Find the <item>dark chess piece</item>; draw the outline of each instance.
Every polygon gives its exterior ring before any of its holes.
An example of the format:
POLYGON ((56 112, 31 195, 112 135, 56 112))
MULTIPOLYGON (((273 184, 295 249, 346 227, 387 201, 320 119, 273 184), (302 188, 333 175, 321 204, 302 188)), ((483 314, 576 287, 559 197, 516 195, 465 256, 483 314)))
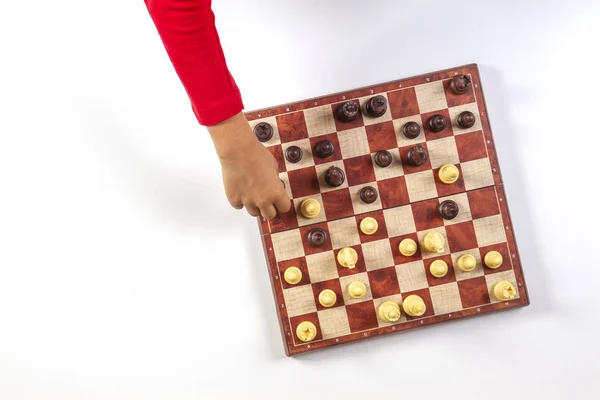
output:
POLYGON ((411 121, 412 122, 407 122, 403 127, 403 132, 404 136, 410 139, 413 139, 419 136, 421 131, 420 125, 418 123, 411 121))
POLYGON ((307 236, 308 238, 308 242, 311 246, 316 247, 321 247, 325 245, 328 239, 328 235, 326 231, 320 228, 315 228, 311 230, 310 230, 307 236))
POLYGON ((458 125, 463 128, 467 129, 473 127, 476 121, 476 117, 475 116, 472 112, 468 111, 464 111, 459 114, 459 115, 457 119, 458 125))
POLYGON ((378 96, 371 97, 367 102, 365 107, 367 114, 373 117, 380 117, 386 113, 388 104, 385 97, 381 95, 376 95, 378 96))
POLYGON ((388 166, 392 163, 393 159, 391 154, 389 151, 385 150, 380 150, 382 151, 379 151, 375 154, 374 159, 375 163, 380 167, 384 168, 388 166))
POLYGON ((440 114, 436 114, 434 115, 428 119, 428 125, 431 131, 434 132, 439 132, 443 131, 446 127, 447 125, 447 121, 446 117, 440 114))
POLYGON ((326 158, 330 156, 334 153, 335 149, 335 148, 332 142, 328 140, 321 140, 316 144, 315 148, 315 152, 318 157, 322 158, 326 158))
POLYGON ((255 135, 260 142, 266 142, 270 140, 272 138, 273 134, 273 129, 271 125, 265 122, 260 122, 254 127, 253 131, 255 135))
POLYGON ((331 166, 326 170, 325 174, 324 179, 327 185, 331 187, 339 187, 344 183, 345 179, 345 175, 344 171, 340 168, 335 166, 331 166))
POLYGON ((471 79, 466 75, 455 75, 450 82, 450 87, 454 92, 458 94, 462 94, 466 93, 469 89, 469 86, 471 82, 471 79))
POLYGON ((295 163, 299 162, 302 158, 303 156, 303 152, 301 148, 297 146, 291 146, 286 149, 285 156, 287 160, 291 163, 295 163))
POLYGON ((360 199, 365 203, 370 204, 376 201, 378 197, 378 195, 377 191, 374 187, 369 186, 363 187, 360 192, 360 199))
POLYGON ((428 159, 428 154, 425 148, 420 144, 418 144, 413 147, 409 149, 407 156, 407 160, 410 165, 416 166, 420 166, 426 163, 428 159))
POLYGON ((449 220, 453 219, 457 216, 459 212, 459 208, 457 203, 451 200, 444 200, 439 206, 439 212, 443 219, 449 220))
POLYGON ((350 122, 356 120, 360 115, 360 107, 357 101, 351 100, 343 103, 338 106, 336 110, 337 117, 339 121, 344 122, 350 122))

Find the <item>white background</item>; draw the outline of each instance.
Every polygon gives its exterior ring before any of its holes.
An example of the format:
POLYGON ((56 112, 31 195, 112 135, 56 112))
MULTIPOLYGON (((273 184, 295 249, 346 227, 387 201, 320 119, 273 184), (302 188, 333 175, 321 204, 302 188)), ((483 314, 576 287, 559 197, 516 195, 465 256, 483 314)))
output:
POLYGON ((442 398, 599 398, 599 349, 598 168, 600 5, 598 1, 369 1, 215 0, 214 10, 227 59, 249 110, 475 62, 479 65, 532 305, 525 308, 344 346, 295 359, 285 358, 256 222, 244 213, 230 209, 223 193, 218 163, 206 130, 198 125, 142 1, 105 0, 101 2, 32 0, 25 2, 2 1, 0 8, 0 399, 208 399, 257 397, 279 399, 442 398))

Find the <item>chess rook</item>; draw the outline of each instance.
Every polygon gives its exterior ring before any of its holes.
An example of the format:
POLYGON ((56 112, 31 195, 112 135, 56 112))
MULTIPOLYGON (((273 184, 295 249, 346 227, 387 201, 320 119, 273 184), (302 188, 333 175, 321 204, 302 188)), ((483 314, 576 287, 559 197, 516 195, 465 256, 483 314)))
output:
POLYGON ((335 166, 331 166, 326 170, 325 174, 324 179, 327 185, 331 187, 338 187, 342 185, 345 181, 345 175, 344 171, 340 168, 335 166))
POLYGON ((316 144, 315 148, 315 152, 317 156, 321 158, 325 158, 329 157, 334 154, 335 148, 332 142, 328 140, 321 140, 316 144))
POLYGON ((420 135, 421 129, 419 124, 415 122, 412 121, 405 123, 402 130, 405 137, 409 139, 413 139, 416 138, 420 135))
POLYGON ((447 220, 451 220, 455 218, 458 214, 459 213, 459 209, 458 205, 455 201, 451 200, 444 200, 439 206, 439 212, 442 218, 443 218, 447 220))
POLYGON ((455 75, 450 82, 450 87, 455 93, 460 94, 466 93, 469 89, 470 83, 471 83, 471 79, 466 75, 455 75))
POLYGON ((260 122, 254 127, 253 131, 257 139, 261 142, 268 142, 273 136, 273 129, 271 125, 265 122, 260 122))
POLYGON ((409 149, 407 156, 407 160, 409 164, 415 166, 419 166, 423 165, 427 162, 428 158, 428 154, 425 148, 420 144, 418 144, 409 149))
POLYGON ((342 122, 350 122, 356 120, 360 115, 360 108, 359 104, 355 101, 351 100, 352 101, 347 101, 339 105, 336 110, 337 119, 342 122))
POLYGON ((322 247, 326 244, 328 239, 328 235, 326 231, 320 228, 315 228, 310 231, 309 232, 307 236, 309 244, 314 247, 322 247))
POLYGON ((297 146, 294 145, 287 148, 285 154, 286 159, 291 163, 297 163, 301 160, 303 156, 303 152, 301 148, 297 146))
POLYGON ((391 164, 393 160, 392 156, 390 152, 386 150, 381 150, 376 153, 374 157, 375 164, 380 167, 383 168, 387 167, 391 164))
POLYGON ((359 195, 361 200, 366 204, 370 204, 376 201, 378 197, 378 193, 376 189, 374 187, 370 186, 365 186, 367 187, 362 188, 359 195))
POLYGON ((373 117, 379 117, 383 115, 387 110, 387 101, 385 97, 381 95, 378 95, 373 97, 368 100, 365 107, 367 114, 373 117))
POLYGON ((440 114, 435 114, 428 119, 428 123, 429 129, 433 132, 440 132, 444 130, 447 126, 447 121, 446 117, 440 114))
POLYGON ((465 129, 472 128, 475 124, 476 120, 475 116, 472 112, 468 111, 464 111, 459 114, 459 115, 457 119, 457 122, 459 126, 465 129))

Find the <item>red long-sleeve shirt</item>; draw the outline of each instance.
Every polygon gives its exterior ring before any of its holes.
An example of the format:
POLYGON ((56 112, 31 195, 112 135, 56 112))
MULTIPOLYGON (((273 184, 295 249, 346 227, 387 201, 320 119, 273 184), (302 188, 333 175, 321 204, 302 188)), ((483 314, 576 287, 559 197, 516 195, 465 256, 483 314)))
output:
POLYGON ((200 124, 207 126, 214 125, 240 112, 244 108, 240 91, 228 68, 216 28, 211 0, 144 0, 149 13, 155 25, 174 68, 190 99, 193 111, 200 124))

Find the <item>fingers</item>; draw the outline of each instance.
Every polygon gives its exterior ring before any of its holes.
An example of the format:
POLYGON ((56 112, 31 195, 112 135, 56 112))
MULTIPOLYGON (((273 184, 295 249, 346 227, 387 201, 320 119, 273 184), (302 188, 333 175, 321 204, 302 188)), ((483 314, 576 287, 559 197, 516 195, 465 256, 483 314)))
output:
POLYGON ((274 204, 277 209, 280 212, 284 213, 289 211, 291 207, 291 202, 285 191, 282 192, 284 193, 280 195, 275 199, 274 204))
POLYGON ((246 204, 245 207, 247 211, 251 216, 256 217, 260 216, 261 214, 261 213, 258 207, 255 206, 250 204, 246 204))
POLYGON ((260 207, 260 211, 263 217, 267 219, 271 219, 275 217, 276 216, 276 212, 275 208, 272 203, 265 203, 260 207))

